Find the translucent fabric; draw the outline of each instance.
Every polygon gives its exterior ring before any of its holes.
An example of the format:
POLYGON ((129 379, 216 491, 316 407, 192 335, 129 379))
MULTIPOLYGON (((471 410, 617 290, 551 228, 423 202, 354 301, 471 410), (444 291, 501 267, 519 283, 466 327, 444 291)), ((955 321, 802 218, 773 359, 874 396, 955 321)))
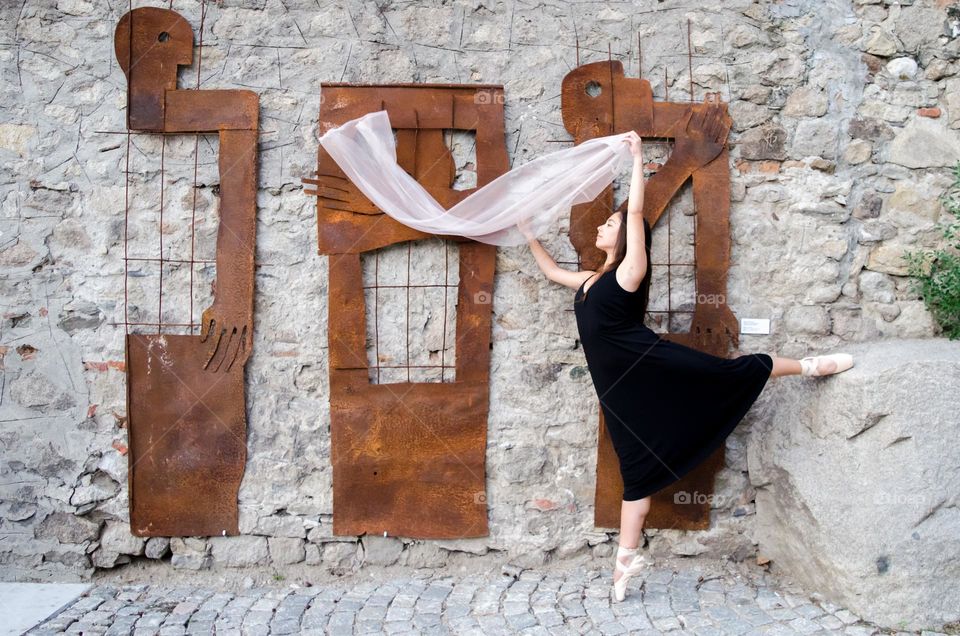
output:
POLYGON ((386 110, 380 110, 356 118, 326 132, 318 141, 358 189, 382 211, 403 224, 426 233, 464 236, 480 242, 501 246, 524 245, 528 240, 516 225, 522 221, 529 221, 528 232, 535 237, 546 232, 560 215, 568 212, 572 206, 594 200, 619 174, 624 162, 632 158, 627 133, 599 137, 572 147, 549 153, 505 173, 446 210, 412 177, 397 163, 394 133, 386 110))

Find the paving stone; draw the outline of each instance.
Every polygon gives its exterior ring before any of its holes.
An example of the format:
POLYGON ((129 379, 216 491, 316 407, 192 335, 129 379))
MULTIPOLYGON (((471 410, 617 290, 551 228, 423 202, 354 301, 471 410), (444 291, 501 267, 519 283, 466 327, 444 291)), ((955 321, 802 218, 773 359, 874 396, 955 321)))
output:
POLYGON ((392 604, 387 610, 384 616, 384 622, 405 621, 409 621, 413 617, 415 612, 413 607, 392 604))
POLYGON ((813 619, 824 615, 825 611, 820 607, 814 604, 808 603, 791 608, 800 616, 807 619, 813 619))
POLYGON ((186 632, 189 636, 206 636, 214 633, 214 626, 213 622, 198 622, 194 623, 188 624, 186 632))
POLYGON ((518 634, 522 636, 549 636, 550 632, 547 628, 537 625, 539 626, 535 626, 519 630, 518 634))
POLYGON ((512 633, 505 618, 501 616, 488 614, 478 616, 477 618, 480 628, 486 633, 490 634, 507 633, 512 633))
POLYGON ((652 623, 655 628, 661 631, 666 631, 678 629, 682 627, 678 619, 672 615, 668 617, 652 618, 652 623))
POLYGON ((622 624, 616 621, 608 621, 598 625, 598 628, 604 636, 614 636, 627 633, 628 631, 622 624))
POLYGON ((699 612, 678 612, 677 617, 683 627, 689 630, 698 627, 708 626, 714 624, 714 621, 708 616, 699 612))
POLYGON ((849 611, 845 609, 840 609, 833 613, 839 619, 845 624, 849 625, 857 622, 860 620, 858 616, 849 611))
POLYGON ((537 618, 533 613, 528 611, 529 612, 518 614, 511 614, 504 616, 512 629, 517 630, 534 626, 538 624, 537 618))
POLYGON ((787 623, 799 617, 799 615, 791 608, 786 607, 784 608, 772 608, 766 611, 770 617, 779 622, 787 623))
POLYGON ((845 624, 838 618, 830 613, 815 619, 816 621, 823 629, 835 631, 840 629, 845 624))
POLYGON ((699 627, 693 628, 693 633, 697 636, 726 636, 728 632, 714 625, 704 625, 699 627))
POLYGON ((819 624, 807 618, 801 616, 787 623, 787 625, 802 634, 811 634, 822 629, 819 624))

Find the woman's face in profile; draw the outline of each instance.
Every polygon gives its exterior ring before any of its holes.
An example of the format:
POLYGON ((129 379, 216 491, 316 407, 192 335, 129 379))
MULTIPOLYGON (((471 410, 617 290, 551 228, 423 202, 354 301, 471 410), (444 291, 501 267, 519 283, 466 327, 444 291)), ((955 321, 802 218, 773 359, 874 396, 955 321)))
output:
POLYGON ((621 219, 619 213, 614 213, 609 216, 604 223, 597 227, 598 233, 596 239, 596 246, 601 249, 606 249, 615 247, 620 228, 621 219))

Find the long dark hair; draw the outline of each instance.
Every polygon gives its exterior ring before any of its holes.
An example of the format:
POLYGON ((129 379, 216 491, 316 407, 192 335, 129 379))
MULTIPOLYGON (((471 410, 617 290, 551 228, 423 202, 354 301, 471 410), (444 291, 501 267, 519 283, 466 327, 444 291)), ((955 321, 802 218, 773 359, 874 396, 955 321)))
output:
MULTIPOLYGON (((649 290, 652 272, 651 259, 651 228, 646 218, 641 216, 643 225, 645 238, 645 249, 647 268, 643 279, 637 291, 640 302, 637 318, 640 322, 644 321, 649 299, 649 290)), ((600 271, 601 275, 611 269, 616 269, 622 262, 625 257, 627 248, 627 219, 626 212, 622 209, 615 212, 622 217, 615 248, 615 258, 610 267, 600 271)))

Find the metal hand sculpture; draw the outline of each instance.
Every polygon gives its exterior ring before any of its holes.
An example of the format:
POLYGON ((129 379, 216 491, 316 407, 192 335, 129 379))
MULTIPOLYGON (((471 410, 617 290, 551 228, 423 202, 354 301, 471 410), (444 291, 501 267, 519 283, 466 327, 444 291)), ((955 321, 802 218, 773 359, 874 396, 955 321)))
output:
POLYGON ((707 107, 688 111, 683 121, 682 129, 675 138, 673 156, 688 157, 690 165, 696 166, 695 171, 711 162, 724 150, 731 123, 722 108, 720 102, 708 100, 707 107))
POLYGON ((726 161, 716 169, 712 165, 717 156, 727 157, 726 140, 732 123, 717 95, 709 92, 704 105, 689 109, 681 122, 680 130, 675 134, 674 150, 664 167, 651 177, 645 190, 644 212, 653 227, 680 186, 690 177, 694 177, 694 206, 697 211, 696 230, 700 234, 695 246, 697 297, 689 331, 690 340, 684 341, 675 334, 666 334, 668 338, 719 356, 726 356, 731 343, 738 344, 739 322, 725 302, 702 303, 700 298, 725 299, 726 277, 729 258, 728 216, 729 206, 729 180, 726 161))

